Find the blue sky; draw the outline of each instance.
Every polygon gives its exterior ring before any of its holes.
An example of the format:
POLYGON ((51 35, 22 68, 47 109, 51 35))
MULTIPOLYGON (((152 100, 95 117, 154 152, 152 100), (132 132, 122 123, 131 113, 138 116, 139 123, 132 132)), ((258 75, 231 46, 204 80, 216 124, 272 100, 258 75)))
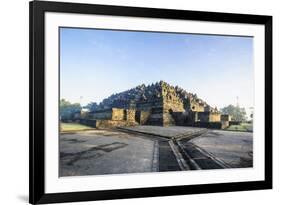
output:
POLYGON ((148 84, 163 80, 173 85, 177 85, 183 88, 189 92, 195 93, 201 98, 206 101, 212 106, 222 107, 231 104, 236 104, 238 95, 240 105, 247 108, 253 106, 254 102, 254 76, 253 53, 253 37, 247 37, 223 36, 211 35, 185 34, 147 32, 117 31, 108 30, 61 28, 60 33, 60 86, 61 98, 65 98, 73 102, 80 102, 84 105, 92 101, 98 102, 114 93, 121 92, 143 83, 148 84))

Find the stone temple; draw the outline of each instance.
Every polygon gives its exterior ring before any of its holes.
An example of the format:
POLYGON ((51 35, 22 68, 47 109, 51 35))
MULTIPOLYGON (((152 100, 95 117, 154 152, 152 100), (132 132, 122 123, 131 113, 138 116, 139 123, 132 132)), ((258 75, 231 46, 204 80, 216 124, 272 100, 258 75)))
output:
POLYGON ((183 89, 177 86, 172 86, 165 82, 161 81, 147 86, 143 84, 132 89, 116 94, 114 94, 104 100, 98 105, 92 107, 90 112, 82 113, 81 123, 100 128, 124 126, 147 125, 168 126, 172 125, 183 126, 190 126, 214 128, 220 129, 228 126, 229 124, 230 116, 221 114, 217 109, 212 107, 202 100, 197 97, 196 94, 189 93, 183 89))

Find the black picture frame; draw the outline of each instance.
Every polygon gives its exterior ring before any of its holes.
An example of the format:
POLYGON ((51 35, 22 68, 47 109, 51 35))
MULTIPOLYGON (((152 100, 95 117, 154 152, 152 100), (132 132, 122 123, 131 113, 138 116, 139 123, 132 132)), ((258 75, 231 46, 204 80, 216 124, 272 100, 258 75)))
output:
POLYGON ((32 1, 29 8, 30 14, 30 31, 29 35, 30 49, 30 74, 29 72, 30 82, 29 89, 30 95, 29 120, 30 126, 29 130, 30 134, 29 153, 29 202, 33 204, 83 201, 115 199, 176 195, 207 193, 238 191, 268 189, 272 188, 272 16, 240 14, 222 13, 194 11, 130 7, 71 3, 36 1, 32 1), (44 136, 45 130, 45 74, 44 65, 45 61, 44 56, 44 24, 45 26, 44 17, 45 12, 79 13, 84 14, 93 14, 117 16, 161 18, 166 19, 196 20, 214 22, 240 23, 249 24, 259 24, 265 26, 265 128, 265 180, 261 181, 255 181, 227 183, 191 185, 145 188, 126 189, 101 191, 92 191, 64 193, 45 193, 45 162, 44 158, 45 148, 44 136))

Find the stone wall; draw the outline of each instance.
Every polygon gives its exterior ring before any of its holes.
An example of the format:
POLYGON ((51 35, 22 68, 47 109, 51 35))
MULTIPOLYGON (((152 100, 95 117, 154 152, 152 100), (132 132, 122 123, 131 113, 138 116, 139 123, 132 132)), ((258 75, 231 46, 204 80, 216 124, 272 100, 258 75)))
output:
POLYGON ((185 110, 182 102, 180 101, 174 101, 168 100, 164 100, 163 103, 163 107, 164 113, 179 112, 185 112, 185 110))
POLYGON ((216 112, 211 112, 209 115, 209 122, 220 122, 221 120, 221 114, 216 112))
POLYGON ((118 121, 114 120, 97 120, 96 123, 96 128, 109 128, 114 127, 129 126, 133 126, 137 125, 137 123, 123 120, 118 121))
POLYGON ((135 108, 136 110, 147 111, 151 111, 152 108, 161 108, 163 106, 163 102, 162 98, 158 98, 152 101, 140 101, 136 103, 136 107, 135 108))
POLYGON ((197 112, 197 116, 198 116, 196 120, 195 119, 195 123, 196 121, 205 122, 209 122, 209 118, 210 120, 209 116, 210 118, 209 112, 197 112))
POLYGON ((231 121, 231 116, 226 114, 222 114, 221 117, 221 121, 231 121))
POLYGON ((82 124, 96 128, 110 128, 124 126, 134 126, 138 124, 136 122, 132 122, 123 120, 101 120, 85 119, 81 119, 80 122, 82 124))
POLYGON ((125 120, 126 118, 126 112, 125 114, 124 109, 116 108, 112 108, 112 118, 109 120, 125 120))
POLYGON ((194 121, 209 122, 220 122, 221 120, 220 115, 221 117, 221 114, 217 112, 198 112, 198 119, 194 121))
POLYGON ((163 108, 159 107, 161 108, 153 108, 152 107, 151 112, 148 119, 146 123, 148 125, 154 125, 163 126, 163 108))
POLYGON ((98 110, 100 111, 91 112, 87 117, 80 120, 81 123, 87 125, 98 128, 114 127, 123 126, 131 126, 139 124, 135 121, 135 115, 136 111, 137 110, 133 109, 132 109, 110 108, 112 109, 98 110))
POLYGON ((161 98, 157 98, 154 100, 149 100, 145 102, 146 101, 140 101, 136 104, 136 108, 135 117, 136 121, 140 124, 151 125, 156 125, 163 126, 163 98, 159 97, 161 98))
MULTIPOLYGON (((108 127, 121 126, 127 126, 132 124, 167 126, 173 125, 190 126, 198 126, 200 125, 206 127, 210 126, 211 128, 216 127, 225 127, 229 126, 228 121, 224 122, 220 125, 216 124, 211 124, 214 122, 221 122, 221 117, 220 113, 216 112, 200 112, 184 111, 183 104, 181 103, 173 103, 171 99, 166 99, 161 106, 159 101, 155 104, 158 107, 153 107, 149 110, 147 109, 143 110, 127 109, 113 108, 105 110, 101 110, 96 112, 91 113, 91 118, 88 119, 97 121, 90 121, 86 123, 90 124, 95 127, 103 127, 110 126, 108 127), (210 125, 207 125, 207 123, 211 123, 210 125)), ((225 119, 226 117, 222 118, 225 119)))
POLYGON ((96 128, 96 124, 97 120, 89 119, 80 119, 80 123, 88 126, 96 128))
POLYGON ((231 116, 226 114, 225 114, 221 115, 221 117, 222 129, 224 129, 230 126, 231 116))
POLYGON ((126 117, 124 111, 124 109, 116 108, 111 108, 109 109, 101 110, 89 113, 87 117, 88 119, 105 120, 124 120, 126 117))
POLYGON ((138 110, 137 112, 136 110, 135 118, 137 122, 141 125, 143 125, 147 124, 147 122, 150 116, 151 112, 149 111, 144 111, 138 110))
POLYGON ((229 121, 221 121, 222 124, 221 129, 225 129, 225 128, 229 127, 229 121))
POLYGON ((222 129, 222 123, 220 122, 205 122, 197 121, 199 122, 195 122, 193 126, 197 127, 201 127, 213 129, 222 129))
POLYGON ((176 124, 174 119, 172 115, 173 114, 167 113, 163 113, 163 122, 162 126, 168 126, 175 125, 176 124))
MULTIPOLYGON (((169 126, 178 124, 176 122, 176 121, 174 113, 181 113, 185 112, 183 101, 177 95, 174 89, 175 88, 167 88, 166 92, 164 89, 163 105, 163 115, 162 113, 163 126, 169 126)), ((176 116, 179 117, 179 115, 176 116)))
POLYGON ((97 111, 89 113, 87 117, 89 119, 106 119, 111 120, 112 118, 112 109, 104 109, 106 110, 97 111))
POLYGON ((192 126, 192 125, 194 121, 194 113, 188 112, 173 112, 172 115, 175 122, 175 125, 182 126, 192 126))
POLYGON ((199 102, 196 101, 196 100, 192 100, 194 101, 191 101, 190 107, 191 111, 196 112, 204 112, 205 110, 205 109, 204 105, 199 102))
POLYGON ((125 120, 133 122, 135 121, 135 117, 136 111, 135 109, 128 109, 124 110, 125 112, 125 120))

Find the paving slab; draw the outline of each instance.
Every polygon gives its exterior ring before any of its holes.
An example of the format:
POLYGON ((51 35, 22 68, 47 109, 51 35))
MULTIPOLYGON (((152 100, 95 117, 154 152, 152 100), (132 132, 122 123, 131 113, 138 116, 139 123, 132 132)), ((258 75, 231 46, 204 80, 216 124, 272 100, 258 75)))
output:
POLYGON ((216 158, 221 161, 227 164, 233 168, 244 168, 253 166, 253 133, 249 132, 238 132, 215 130, 209 130, 208 132, 198 137, 192 139, 182 143, 186 143, 186 148, 191 143, 206 151, 211 154, 216 158))
POLYGON ((94 130, 90 131, 87 131, 70 134, 64 134, 60 135, 60 176, 71 176, 96 175, 130 173, 135 173, 152 172, 158 170, 158 160, 159 156, 157 156, 158 150, 158 141, 153 140, 139 135, 109 130, 94 130))

